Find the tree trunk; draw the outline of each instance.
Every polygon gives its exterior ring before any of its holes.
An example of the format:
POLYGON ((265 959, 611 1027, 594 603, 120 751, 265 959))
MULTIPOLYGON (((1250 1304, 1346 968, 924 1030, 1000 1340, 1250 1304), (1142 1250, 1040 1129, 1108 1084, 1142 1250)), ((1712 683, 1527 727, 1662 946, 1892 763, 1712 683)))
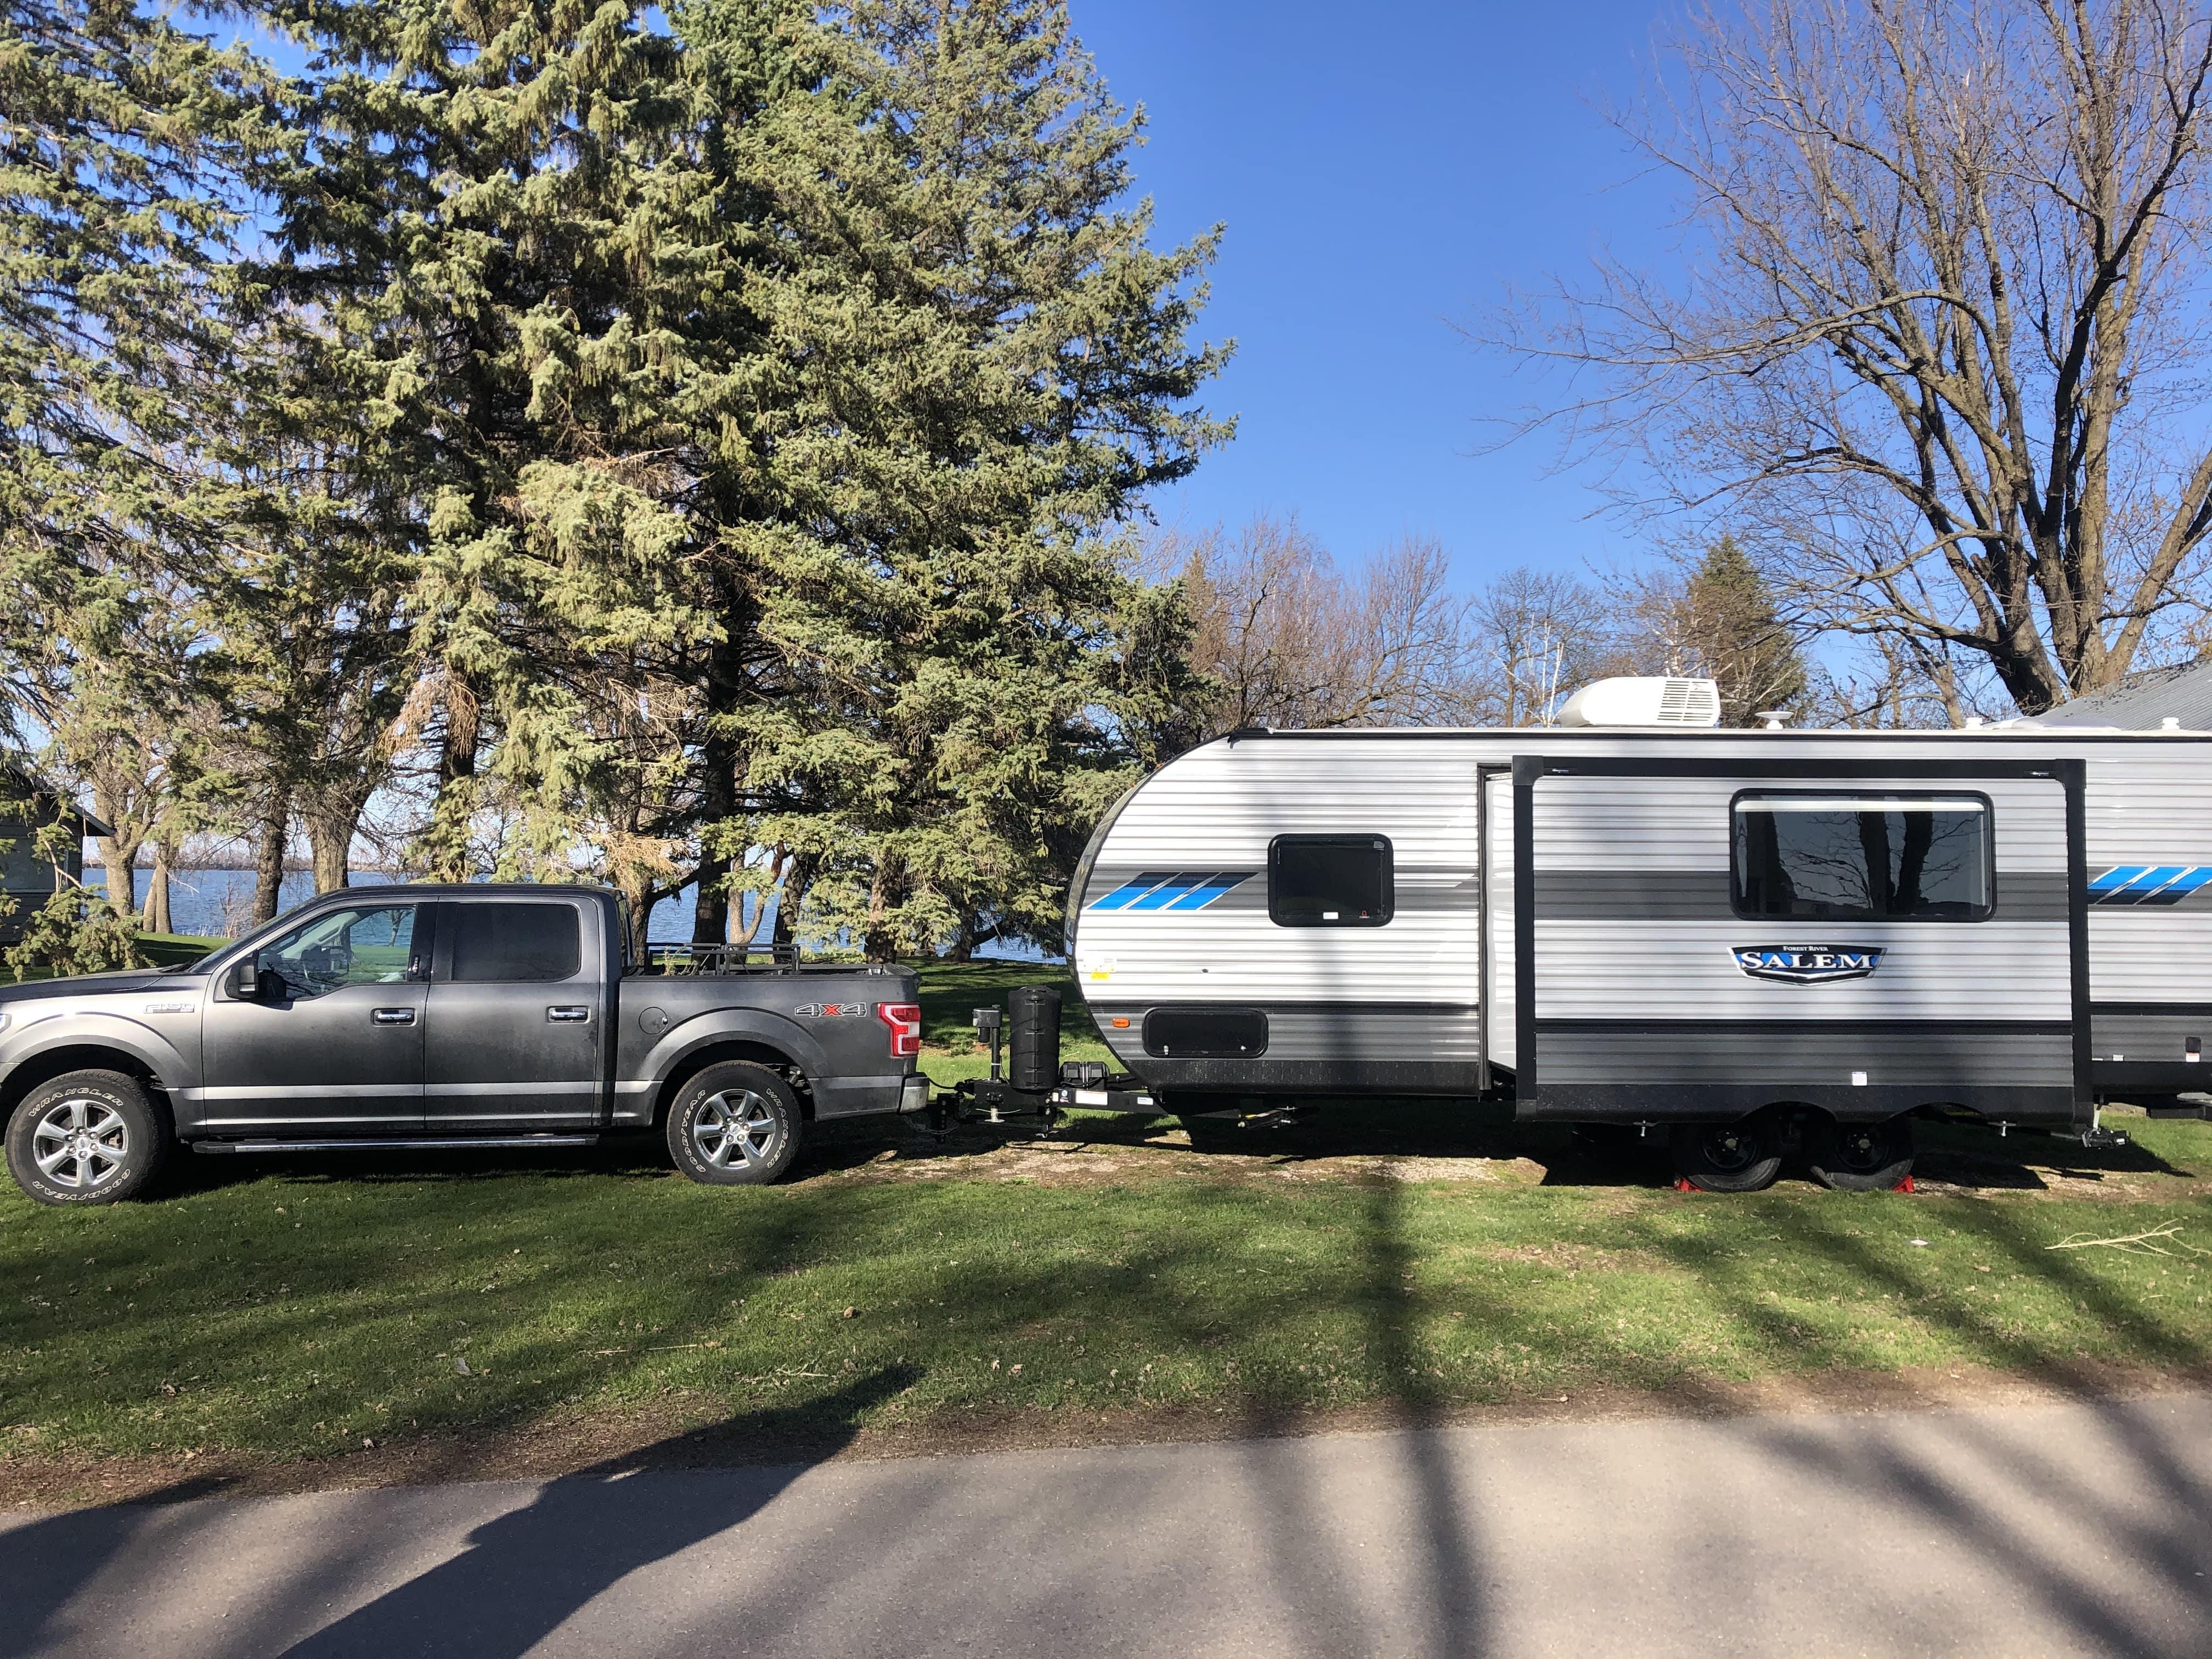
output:
POLYGON ((327 796, 317 799, 303 816, 309 837, 315 890, 319 895, 349 886, 349 848, 360 818, 362 805, 349 799, 327 796))
POLYGON ((291 814, 291 796, 289 788, 280 787, 272 791, 260 823, 256 870, 256 888, 253 916, 256 925, 273 920, 278 913, 291 814))
POLYGON ((653 884, 650 875, 626 865, 617 869, 612 881, 623 899, 628 935, 627 948, 629 961, 641 964, 647 960, 650 913, 653 902, 653 884))
POLYGON ((124 914, 131 914, 137 907, 135 883, 135 858, 140 842, 132 839, 128 844, 117 836, 95 837, 106 877, 106 889, 110 902, 124 914))
POLYGON ((145 931, 158 933, 173 933, 170 905, 171 848, 167 840, 156 840, 154 844, 153 863, 143 911, 142 926, 145 931))
POLYGON ((869 962, 889 962, 895 953, 895 941, 886 918, 893 902, 898 876, 896 857, 887 853, 878 855, 871 884, 869 904, 863 935, 863 953, 869 962))
POLYGON ((731 931, 729 877, 738 866, 744 854, 711 850, 736 814, 738 746, 720 724, 735 710, 739 668, 734 647, 726 641, 709 655, 706 686, 708 730, 701 744, 701 783, 700 811, 702 849, 695 900, 693 941, 701 945, 726 943, 731 931))
POLYGON ((777 898, 777 909, 771 936, 771 945, 791 946, 795 944, 795 925, 813 874, 811 860, 794 854, 781 884, 777 898))
MULTIPOLYGON (((750 921, 744 919, 742 895, 734 900, 727 941, 732 945, 750 946, 757 937, 769 904, 776 893, 775 885, 755 892, 750 921)), ((792 860, 781 844, 771 849, 765 868, 772 884, 780 884, 788 874, 792 860)))
POLYGON ((428 874, 435 880, 465 882, 471 872, 470 830, 475 808, 475 786, 481 735, 481 703, 461 676, 448 670, 446 699, 446 727, 439 757, 437 795, 433 806, 431 825, 424 838, 428 874))

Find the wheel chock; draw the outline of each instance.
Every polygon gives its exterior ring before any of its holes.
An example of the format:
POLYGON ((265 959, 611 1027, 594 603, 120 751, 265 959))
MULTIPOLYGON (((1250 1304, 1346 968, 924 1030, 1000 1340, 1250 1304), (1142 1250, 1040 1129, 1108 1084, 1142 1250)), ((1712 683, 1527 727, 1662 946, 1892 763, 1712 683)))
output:
POLYGON ((1913 1176, 1909 1171, 1893 1190, 1905 1194, 1912 1194, 1917 1191, 1913 1176))
POLYGON ((1675 1190, 1682 1192, 1692 1192, 1699 1190, 1686 1176, 1678 1176, 1674 1187, 1675 1190))

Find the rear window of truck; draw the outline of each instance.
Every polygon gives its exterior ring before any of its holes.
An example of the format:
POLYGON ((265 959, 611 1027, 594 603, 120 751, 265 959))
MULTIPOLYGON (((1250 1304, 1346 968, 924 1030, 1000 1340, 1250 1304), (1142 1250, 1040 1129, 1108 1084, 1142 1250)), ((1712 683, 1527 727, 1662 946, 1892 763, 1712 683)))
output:
POLYGON ((451 975, 454 982, 538 982, 565 980, 576 974, 581 964, 580 912, 568 903, 520 901, 465 902, 447 906, 447 915, 453 930, 451 975))

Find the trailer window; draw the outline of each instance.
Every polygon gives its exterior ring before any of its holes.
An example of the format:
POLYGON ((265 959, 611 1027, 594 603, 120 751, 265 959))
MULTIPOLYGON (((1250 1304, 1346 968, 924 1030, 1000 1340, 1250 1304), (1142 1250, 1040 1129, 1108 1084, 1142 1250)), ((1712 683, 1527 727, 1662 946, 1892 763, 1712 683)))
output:
POLYGON ((1395 897, 1391 842, 1378 836, 1284 836, 1274 838, 1269 848, 1269 915, 1275 924, 1291 927, 1375 927, 1388 924, 1393 915, 1395 897))
POLYGON ((1778 793, 1741 793, 1734 801, 1731 860, 1735 910, 1741 916, 1829 921, 1980 921, 1992 914, 1991 811, 1986 798, 1962 795, 1917 796, 1778 793))

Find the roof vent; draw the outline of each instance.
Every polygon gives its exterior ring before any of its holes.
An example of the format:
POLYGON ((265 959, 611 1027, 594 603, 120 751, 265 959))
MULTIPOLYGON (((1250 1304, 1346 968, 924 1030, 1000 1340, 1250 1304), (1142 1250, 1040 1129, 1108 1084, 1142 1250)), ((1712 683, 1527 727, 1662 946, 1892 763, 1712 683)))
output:
POLYGON ((1717 684, 1713 680, 1666 677, 1621 677, 1597 680, 1577 691, 1559 711, 1555 723, 1564 726, 1711 728, 1720 724, 1720 701, 1717 684))

